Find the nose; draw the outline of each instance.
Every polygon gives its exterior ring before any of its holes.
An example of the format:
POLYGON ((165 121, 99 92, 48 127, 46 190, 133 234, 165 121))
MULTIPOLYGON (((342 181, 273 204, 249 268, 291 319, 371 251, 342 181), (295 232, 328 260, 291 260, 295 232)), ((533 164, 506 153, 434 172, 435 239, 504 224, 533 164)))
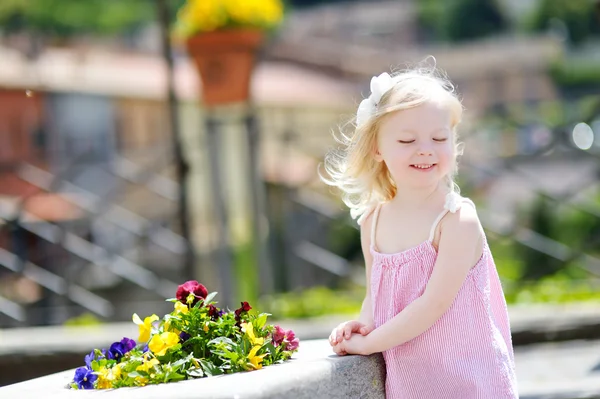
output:
POLYGON ((431 146, 429 145, 422 144, 418 149, 417 153, 421 156, 431 156, 433 153, 431 146))

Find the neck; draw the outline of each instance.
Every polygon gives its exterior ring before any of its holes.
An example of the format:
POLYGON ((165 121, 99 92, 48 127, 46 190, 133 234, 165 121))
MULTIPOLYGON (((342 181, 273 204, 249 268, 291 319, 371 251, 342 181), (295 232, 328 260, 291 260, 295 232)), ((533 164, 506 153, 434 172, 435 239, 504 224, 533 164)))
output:
POLYGON ((442 184, 438 184, 433 186, 414 188, 416 187, 405 187, 399 186, 396 195, 390 202, 401 207, 419 207, 433 200, 434 201, 444 197, 447 191, 442 184))

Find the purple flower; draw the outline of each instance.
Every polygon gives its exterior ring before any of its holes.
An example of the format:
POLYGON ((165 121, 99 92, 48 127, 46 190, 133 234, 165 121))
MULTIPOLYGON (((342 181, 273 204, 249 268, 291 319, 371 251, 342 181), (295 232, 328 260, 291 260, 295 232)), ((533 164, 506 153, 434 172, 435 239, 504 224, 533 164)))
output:
POLYGON ((142 349, 143 354, 144 353, 148 352, 149 349, 148 344, 147 342, 142 349))
POLYGON ((108 356, 106 357, 110 360, 113 359, 117 361, 118 363, 123 356, 125 352, 123 344, 120 342, 114 342, 110 347, 108 351, 108 356))
POLYGON ((132 350, 136 346, 136 342, 133 340, 129 338, 124 337, 121 341, 120 343, 122 344, 125 351, 124 353, 126 353, 132 350))
POLYGON ((275 346, 278 346, 282 344, 286 334, 285 330, 278 325, 277 325, 272 335, 273 342, 275 346))
POLYGON ((91 369, 91 364, 95 359, 95 352, 93 349, 89 354, 85 356, 84 360, 86 365, 88 369, 91 369))
POLYGON ((107 354, 107 358, 116 360, 118 362, 122 357, 136 346, 136 344, 134 340, 125 337, 119 342, 114 342, 110 347, 107 354))
POLYGON ((184 342, 191 338, 191 337, 192 336, 185 332, 181 332, 179 335, 180 339, 180 342, 184 342))
POLYGON ((77 385, 79 389, 94 389, 93 383, 97 380, 97 375, 92 372, 91 370, 86 367, 80 367, 76 369, 75 374, 74 381, 77 385))

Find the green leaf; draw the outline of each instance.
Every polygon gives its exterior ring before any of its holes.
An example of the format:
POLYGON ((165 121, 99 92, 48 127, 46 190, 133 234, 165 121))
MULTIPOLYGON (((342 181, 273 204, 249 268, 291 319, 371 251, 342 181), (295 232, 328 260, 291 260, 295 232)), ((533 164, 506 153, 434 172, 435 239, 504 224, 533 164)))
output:
POLYGON ((137 377, 141 377, 145 376, 145 374, 141 374, 141 373, 137 371, 133 371, 128 373, 128 377, 132 377, 133 378, 137 377))
POLYGON ((186 373, 191 377, 195 378, 199 378, 204 377, 205 374, 204 373, 201 368, 192 368, 194 369, 190 369, 186 370, 186 373))
POLYGON ((212 292, 208 294, 204 302, 208 305, 217 294, 217 292, 212 292))
POLYGON ((165 301, 174 303, 180 301, 176 298, 169 298, 165 300, 165 301))
POLYGON ((199 359, 199 362, 204 372, 207 376, 212 376, 219 375, 223 374, 223 372, 220 368, 216 366, 211 362, 204 359, 199 359))
POLYGON ((182 359, 180 359, 173 363, 172 366, 175 369, 177 369, 183 365, 189 362, 190 362, 193 357, 193 354, 191 354, 182 359))
POLYGON ((261 313, 255 323, 255 325, 258 329, 262 329, 265 324, 266 324, 267 319, 270 314, 266 313, 261 313))
POLYGON ((231 347, 236 345, 230 338, 224 337, 223 336, 215 338, 208 342, 209 345, 213 345, 224 344, 231 346, 231 347))

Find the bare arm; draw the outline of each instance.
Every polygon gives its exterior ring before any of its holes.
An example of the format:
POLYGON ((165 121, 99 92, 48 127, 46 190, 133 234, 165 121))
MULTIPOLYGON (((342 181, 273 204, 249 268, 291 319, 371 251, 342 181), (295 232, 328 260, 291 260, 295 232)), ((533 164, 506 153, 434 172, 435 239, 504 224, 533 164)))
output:
MULTIPOLYGON (((334 347, 345 339, 350 339, 353 333, 359 333, 362 335, 367 335, 375 328, 374 324, 370 293, 370 280, 372 260, 370 249, 370 239, 371 225, 373 217, 371 213, 364 221, 361 225, 361 245, 365 262, 366 276, 366 291, 358 320, 349 321, 342 323, 333 330, 329 338, 329 342, 334 347)), ((338 350, 334 349, 335 353, 343 355, 347 352, 338 347, 338 350)))
POLYGON ((373 214, 369 215, 361 225, 360 231, 361 235, 361 245, 365 263, 366 279, 366 291, 361 310, 359 321, 368 326, 374 327, 372 304, 371 303, 371 291, 370 287, 372 263, 372 255, 370 250, 371 244, 371 231, 373 220, 373 214))
POLYGON ((464 207, 459 213, 449 215, 440 239, 438 256, 430 279, 422 296, 413 302, 389 321, 366 336, 353 336, 351 340, 340 343, 346 353, 360 354, 369 354, 384 351, 409 341, 428 330, 450 307, 464 282, 469 271, 481 253, 481 245, 473 245, 481 242, 482 236, 478 219, 475 210, 469 207, 464 207))

